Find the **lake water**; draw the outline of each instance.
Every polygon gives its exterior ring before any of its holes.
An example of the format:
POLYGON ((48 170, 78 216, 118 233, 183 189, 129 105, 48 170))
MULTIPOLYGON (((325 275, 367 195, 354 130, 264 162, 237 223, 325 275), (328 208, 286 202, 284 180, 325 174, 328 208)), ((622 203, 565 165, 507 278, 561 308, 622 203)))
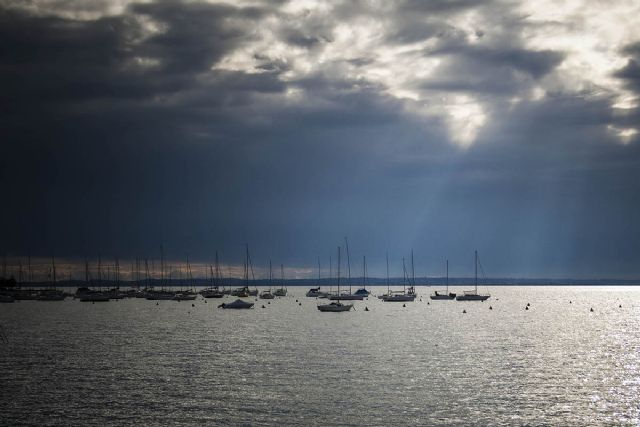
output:
MULTIPOLYGON (((490 289, 492 298, 485 302, 429 301, 430 288, 417 288, 423 300, 410 303, 385 303, 373 297, 355 304, 357 310, 346 313, 320 313, 315 307, 321 300, 303 297, 307 288, 289 288, 289 296, 271 301, 257 301, 253 310, 224 310, 216 307, 222 300, 182 302, 133 299, 92 304, 69 299, 63 302, 26 301, 0 305, 0 324, 3 337, 0 341, 0 425, 23 425, 218 425, 636 425, 640 424, 640 287, 497 287, 490 289)), ((374 288, 376 294, 387 289, 374 288)))

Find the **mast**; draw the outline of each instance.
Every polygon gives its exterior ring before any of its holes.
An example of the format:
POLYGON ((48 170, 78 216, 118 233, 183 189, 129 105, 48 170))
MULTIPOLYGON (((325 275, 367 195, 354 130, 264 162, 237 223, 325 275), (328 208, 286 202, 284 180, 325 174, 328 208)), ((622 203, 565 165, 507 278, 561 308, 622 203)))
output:
POLYGON ((269 263, 270 268, 269 275, 269 290, 271 293, 273 277, 272 272, 272 262, 270 258, 269 263))
POLYGON ((164 281, 164 256, 163 245, 161 242, 161 248, 160 246, 161 254, 161 260, 160 258, 161 266, 161 287, 163 291, 164 289, 165 284, 164 281))
POLYGON ((119 289, 119 282, 120 276, 119 261, 117 257, 115 259, 115 273, 116 289, 119 289))
POLYGON ((366 289, 366 256, 363 256, 363 288, 366 289))
POLYGON ((19 263, 18 282, 17 281, 18 286, 21 286, 23 281, 23 268, 21 259, 18 261, 19 263))
POLYGON ((56 274, 55 259, 53 255, 52 258, 52 267, 53 281, 52 286, 55 290, 56 280, 56 274))
POLYGON ((245 269, 245 282, 247 289, 249 286, 249 253, 248 244, 246 244, 246 250, 245 269))
POLYGON ((284 282, 284 273, 283 264, 281 264, 281 288, 285 289, 284 282))
POLYGON ((406 293, 406 289, 407 273, 405 261, 405 260, 404 256, 402 259, 403 265, 403 293, 406 293))
POLYGON ((449 283, 449 263, 447 258, 446 263, 446 291, 447 295, 449 293, 448 289, 449 283))
POLYGON ((215 273, 216 277, 213 285, 219 287, 219 282, 221 282, 221 278, 219 264, 218 252, 216 249, 215 256, 215 273))
POLYGON ((318 286, 320 287, 321 274, 320 267, 320 258, 318 255, 318 286))
POLYGON ((477 295, 477 265, 478 259, 477 250, 475 250, 475 292, 477 295))
POLYGON ((89 285, 89 265, 87 257, 85 257, 85 281, 87 285, 87 288, 89 285))
POLYGON ((102 290, 102 282, 101 263, 101 259, 99 253, 98 256, 98 281, 100 289, 101 292, 102 290))
POLYGON ((340 295, 340 257, 341 253, 340 250, 340 246, 338 246, 338 255, 337 274, 337 286, 338 288, 337 295, 340 295))
POLYGON ((330 266, 329 283, 330 283, 329 287, 330 287, 329 291, 331 294, 332 290, 332 256, 330 256, 330 266))
POLYGON ((187 257, 187 267, 186 265, 187 271, 187 280, 189 284, 190 288, 193 288, 193 281, 191 269, 188 254, 187 257))
POLYGON ((349 290, 349 294, 351 294, 352 293, 351 286, 350 264, 349 248, 348 245, 347 237, 345 237, 345 243, 347 255, 348 265, 348 274, 349 290))
POLYGON ((150 282, 150 272, 149 268, 148 259, 146 258, 144 259, 145 271, 145 279, 146 283, 145 288, 149 286, 150 282))
POLYGON ((388 292, 388 296, 390 293, 389 275, 389 268, 388 251, 386 254, 386 269, 387 277, 386 277, 388 292))
POLYGON ((414 262, 414 255, 413 250, 412 248, 411 254, 411 258, 412 276, 412 282, 411 284, 414 288, 415 286, 415 279, 414 262))

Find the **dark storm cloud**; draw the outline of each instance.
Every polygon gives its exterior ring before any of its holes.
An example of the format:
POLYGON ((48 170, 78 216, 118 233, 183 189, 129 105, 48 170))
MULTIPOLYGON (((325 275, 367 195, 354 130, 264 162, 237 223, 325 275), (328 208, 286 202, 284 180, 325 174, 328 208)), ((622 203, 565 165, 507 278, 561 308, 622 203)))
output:
MULTIPOLYGON (((639 203, 632 184, 638 181, 638 138, 622 146, 606 128, 610 125, 625 127, 638 122, 638 112, 611 113, 612 100, 559 91, 537 101, 524 96, 536 83, 555 72, 565 57, 565 52, 526 48, 514 23, 501 31, 489 17, 482 29, 460 29, 445 20, 476 7, 497 21, 511 19, 495 2, 458 1, 450 2, 406 2, 381 11, 365 3, 346 2, 325 16, 302 12, 295 19, 281 11, 278 4, 248 7, 199 3, 154 2, 129 5, 122 14, 83 21, 57 15, 0 8, 0 83, 3 141, 0 145, 0 177, 9 208, 0 212, 2 250, 18 254, 82 256, 86 254, 153 255, 163 242, 169 257, 209 260, 216 248, 222 250, 226 261, 240 261, 244 242, 249 241, 257 263, 270 257, 287 265, 311 265, 319 254, 325 259, 348 234, 354 255, 366 252, 377 275, 386 249, 396 261, 414 247, 424 274, 438 272, 444 255, 455 261, 461 274, 470 272, 473 248, 481 249, 492 274, 636 274, 640 227, 630 214, 639 203), (361 52, 320 63, 320 59, 340 39, 335 27, 357 17, 384 23, 387 32, 379 37, 382 49, 433 38, 435 46, 419 53, 442 61, 433 74, 414 83, 435 97, 453 92, 480 96, 486 112, 500 120, 490 120, 467 151, 452 144, 449 129, 441 118, 414 113, 409 102, 391 95, 383 83, 366 77, 368 68, 376 66, 378 52, 361 52), (290 58, 258 42, 273 40, 308 53, 308 72, 299 76, 290 58), (218 67, 228 55, 241 50, 251 65, 218 67), (506 105, 503 99, 520 96, 517 106, 506 105), (274 30, 267 22, 281 22, 274 30)), ((616 75, 636 85, 633 62, 616 75)))
POLYGON ((614 76, 623 80, 629 88, 637 93, 640 93, 640 41, 626 46, 623 50, 624 54, 630 57, 625 66, 615 72, 614 76))

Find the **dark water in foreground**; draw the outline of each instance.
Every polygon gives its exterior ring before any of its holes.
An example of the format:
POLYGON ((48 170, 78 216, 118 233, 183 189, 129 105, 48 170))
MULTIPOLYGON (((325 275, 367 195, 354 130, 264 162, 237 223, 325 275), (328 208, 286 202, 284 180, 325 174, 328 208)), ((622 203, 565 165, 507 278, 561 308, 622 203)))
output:
POLYGON ((67 299, 63 302, 26 301, 0 305, 0 322, 5 340, 0 340, 0 423, 6 425, 196 425, 201 424, 316 425, 601 425, 640 424, 640 287, 502 287, 491 289, 492 298, 485 302, 427 301, 431 288, 418 288, 423 300, 412 303, 385 303, 375 298, 356 303, 357 310, 349 313, 319 313, 316 300, 304 297, 305 288, 289 288, 290 296, 267 303, 259 300, 253 310, 224 310, 216 308, 220 300, 181 302, 134 299, 92 304, 67 299))

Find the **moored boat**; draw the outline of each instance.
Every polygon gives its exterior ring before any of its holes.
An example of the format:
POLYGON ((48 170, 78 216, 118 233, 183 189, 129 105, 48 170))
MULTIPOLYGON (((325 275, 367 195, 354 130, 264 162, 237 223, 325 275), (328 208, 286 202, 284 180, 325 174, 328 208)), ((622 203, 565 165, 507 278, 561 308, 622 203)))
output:
POLYGON ((474 290, 464 291, 462 295, 457 295, 456 298, 457 301, 484 301, 491 297, 489 294, 478 294, 478 254, 476 249, 475 254, 475 286, 474 290))
MULTIPOLYGON (((353 304, 343 304, 339 301, 333 301, 327 304, 322 304, 317 306, 318 310, 322 312, 342 312, 349 311, 353 308, 353 304)), ((338 247, 338 272, 337 276, 338 296, 340 293, 340 247, 338 247)))
POLYGON ((238 299, 233 302, 229 303, 223 303, 218 306, 218 308, 229 309, 249 309, 253 307, 254 303, 247 302, 239 299, 238 299))
POLYGON ((451 300, 456 298, 456 294, 454 293, 450 293, 448 289, 449 285, 449 275, 448 260, 446 260, 446 291, 444 292, 438 291, 434 291, 434 294, 430 295, 430 299, 433 300, 451 300))

